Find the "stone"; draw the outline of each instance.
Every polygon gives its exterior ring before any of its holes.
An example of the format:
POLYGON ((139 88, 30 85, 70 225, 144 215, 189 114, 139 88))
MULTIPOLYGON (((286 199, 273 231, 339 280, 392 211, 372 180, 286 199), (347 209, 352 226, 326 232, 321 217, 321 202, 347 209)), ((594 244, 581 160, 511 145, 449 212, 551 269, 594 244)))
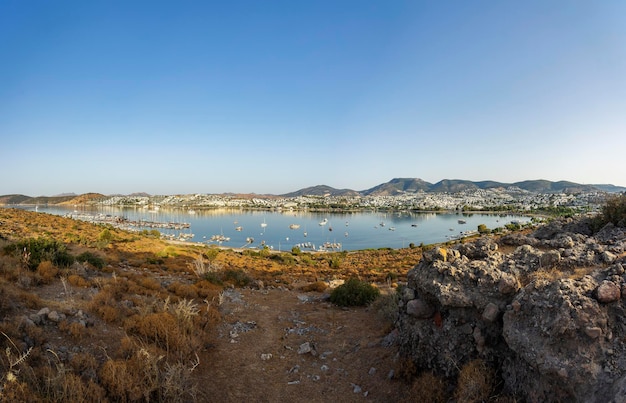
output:
POLYGON ((602 334, 602 329, 598 327, 586 327, 585 330, 585 334, 590 337, 590 338, 595 339, 599 338, 602 334))
POLYGON ((406 312, 410 315, 419 319, 425 319, 430 318, 434 314, 435 310, 433 306, 427 302, 421 299, 413 299, 407 303, 406 308, 406 312))
POLYGON ((600 258, 602 261, 603 262, 609 264, 616 260, 617 256, 614 254, 608 251, 605 251, 601 253, 600 258))
POLYGON ((597 287, 597 298, 599 302, 605 303, 609 303, 614 302, 620 299, 621 290, 616 284, 610 281, 605 280, 597 287))
POLYGON ((43 324, 43 319, 42 315, 36 314, 31 314, 30 313, 29 318, 35 325, 39 325, 43 324))
POLYGON ((407 302, 416 298, 415 292, 416 291, 408 287, 405 287, 402 293, 402 300, 405 302, 407 302))
POLYGON ((300 345, 298 350, 298 354, 304 354, 311 353, 313 350, 313 348, 309 342, 305 342, 300 345))
POLYGON ((483 311, 482 316, 483 319, 489 322, 494 322, 497 318, 499 313, 499 309, 497 305, 491 302, 487 304, 487 305, 483 311))
POLYGON ((58 323, 61 319, 61 315, 56 311, 50 311, 47 316, 48 319, 53 322, 58 323))
POLYGON ((551 251, 549 251, 542 254, 540 258, 540 263, 542 267, 547 268, 551 268, 557 266, 561 259, 561 255, 560 255, 559 251, 555 250, 551 251))
POLYGON ((266 361, 270 360, 273 356, 271 353, 264 353, 260 355, 262 361, 266 361))
POLYGON ((503 274, 498 284, 498 291, 502 294, 507 295, 516 292, 519 288, 519 284, 517 280, 513 275, 507 274, 503 274))

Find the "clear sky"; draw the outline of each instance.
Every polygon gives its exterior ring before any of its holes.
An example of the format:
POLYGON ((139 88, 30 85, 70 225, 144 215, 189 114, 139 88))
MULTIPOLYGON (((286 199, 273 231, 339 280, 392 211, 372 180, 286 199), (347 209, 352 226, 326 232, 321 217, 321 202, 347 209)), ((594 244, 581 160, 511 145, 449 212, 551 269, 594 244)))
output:
POLYGON ((492 180, 506 182, 535 179, 626 185, 626 0, 580 1, 463 1, 318 0, 312 1, 73 1, 1 0, 0 9, 0 194, 52 195, 70 192, 124 193, 145 192, 153 194, 247 192, 280 194, 316 185, 364 190, 397 177, 417 177, 433 183, 443 179, 492 180))

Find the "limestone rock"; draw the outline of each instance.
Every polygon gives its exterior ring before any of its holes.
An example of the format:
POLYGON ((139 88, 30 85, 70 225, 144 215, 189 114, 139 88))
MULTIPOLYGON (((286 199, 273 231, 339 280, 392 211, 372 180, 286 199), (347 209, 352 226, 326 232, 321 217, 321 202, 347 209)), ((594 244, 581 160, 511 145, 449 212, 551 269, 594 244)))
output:
POLYGON ((450 247, 443 255, 437 247, 427 252, 419 263, 407 275, 407 287, 413 291, 402 296, 404 301, 397 323, 399 354, 411 359, 417 366, 431 369, 453 380, 464 363, 476 357, 489 357, 498 367, 494 368, 502 377, 503 391, 525 401, 626 402, 626 307, 617 301, 626 296, 625 258, 618 258, 626 249, 626 228, 607 226, 594 235, 588 218, 553 220, 529 235, 515 233, 504 236, 499 243, 518 247, 512 252, 505 252, 489 237, 450 247), (533 272, 552 268, 557 276, 533 281, 533 272), (584 267, 586 275, 581 277, 571 274, 584 267))
POLYGON ((597 291, 597 298, 599 302, 606 303, 610 303, 619 300, 621 292, 620 288, 614 283, 610 281, 605 280, 598 286, 597 291))
POLYGON ((427 302, 421 299, 413 299, 406 304, 406 308, 407 314, 417 318, 422 319, 430 318, 434 314, 435 310, 433 306, 427 302))
POLYGON ((483 319, 489 322, 494 322, 497 318, 499 313, 499 309, 497 305, 491 302, 485 307, 483 311, 482 316, 483 319))

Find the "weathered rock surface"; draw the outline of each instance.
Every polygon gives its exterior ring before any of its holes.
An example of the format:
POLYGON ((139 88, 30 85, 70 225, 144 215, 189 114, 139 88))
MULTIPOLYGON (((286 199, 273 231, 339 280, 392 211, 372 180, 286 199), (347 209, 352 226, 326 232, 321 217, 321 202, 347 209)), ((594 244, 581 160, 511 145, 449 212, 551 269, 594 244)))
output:
POLYGON ((500 373, 504 391, 527 401, 576 401, 593 402, 626 401, 626 306, 624 297, 626 293, 625 256, 626 230, 609 224, 594 236, 589 225, 584 219, 569 219, 544 225, 530 235, 510 234, 498 240, 502 245, 517 246, 514 251, 504 255, 493 238, 485 237, 471 243, 456 245, 450 249, 436 248, 425 253, 422 261, 409 272, 407 288, 402 295, 404 302, 398 323, 398 338, 402 354, 411 358, 418 368, 433 370, 453 378, 465 362, 481 357, 500 373))

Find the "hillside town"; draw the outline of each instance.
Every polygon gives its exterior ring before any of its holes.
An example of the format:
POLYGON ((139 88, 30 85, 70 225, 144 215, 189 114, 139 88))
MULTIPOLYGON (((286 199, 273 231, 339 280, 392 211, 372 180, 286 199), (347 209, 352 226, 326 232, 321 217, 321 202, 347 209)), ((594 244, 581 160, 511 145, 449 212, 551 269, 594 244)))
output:
POLYGON ((411 210, 432 211, 453 210, 476 211, 529 211, 551 209, 570 209, 576 212, 594 211, 606 196, 606 192, 594 191, 575 193, 538 193, 512 187, 504 189, 481 189, 451 193, 445 192, 407 192, 395 195, 303 195, 292 197, 218 194, 204 194, 153 196, 113 196, 104 198, 95 202, 99 205, 114 206, 134 206, 148 209, 169 208, 202 209, 227 208, 310 210, 411 210))

